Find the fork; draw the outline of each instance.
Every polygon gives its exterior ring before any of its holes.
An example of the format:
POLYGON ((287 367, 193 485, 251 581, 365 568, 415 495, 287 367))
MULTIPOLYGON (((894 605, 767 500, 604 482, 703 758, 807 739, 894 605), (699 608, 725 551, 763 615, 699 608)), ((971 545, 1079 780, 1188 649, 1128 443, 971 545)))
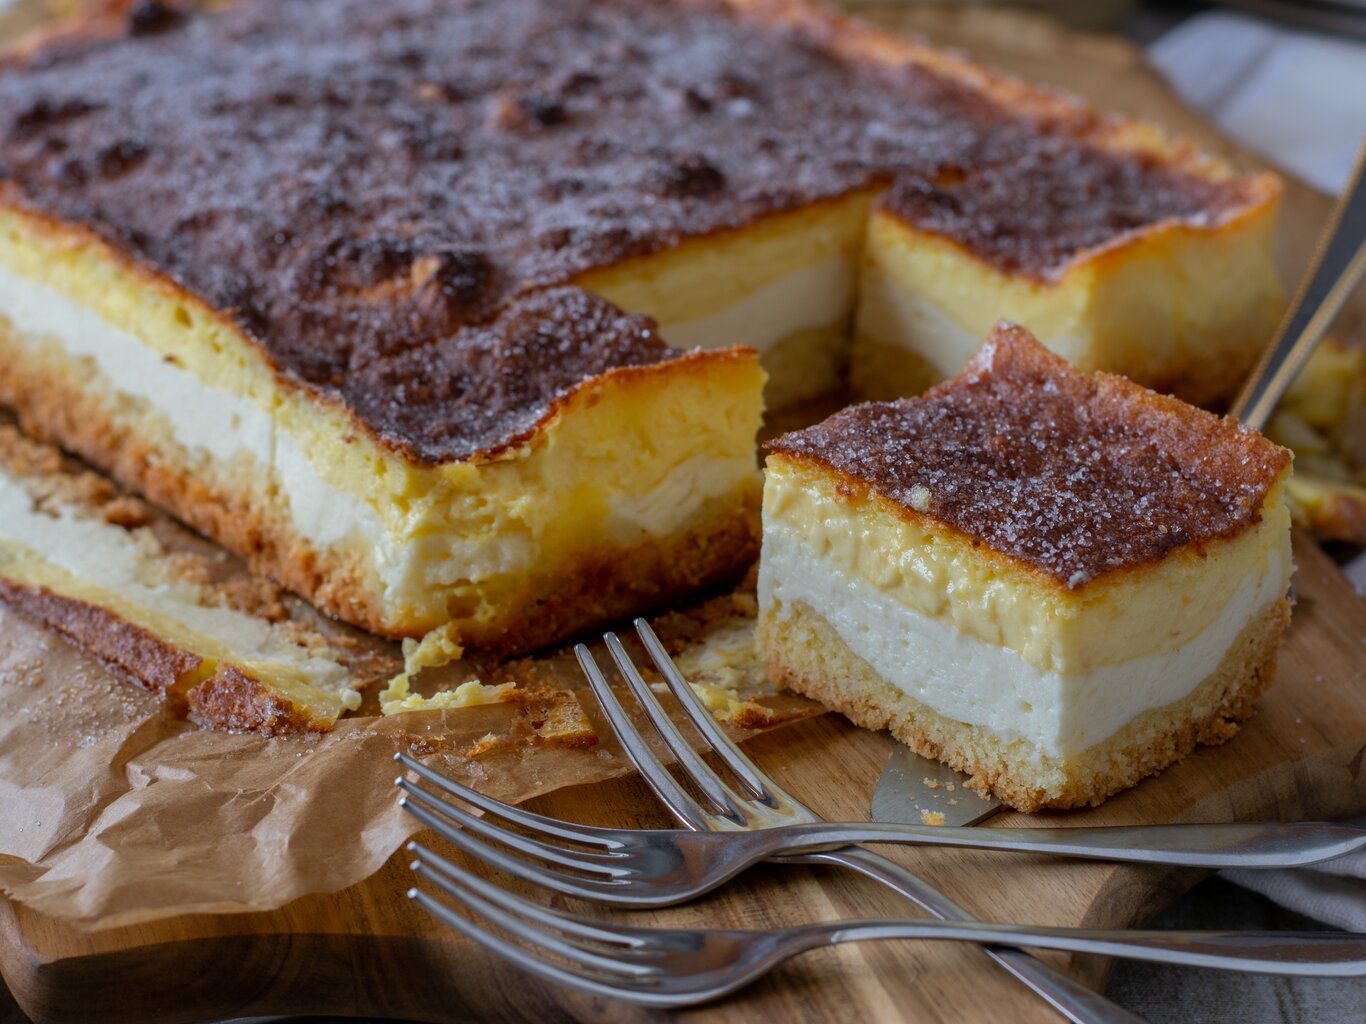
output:
MULTIPOLYGON (((780 787, 732 742, 701 703, 645 620, 637 618, 634 625, 652 661, 693 725, 719 761, 752 796, 743 802, 752 815, 750 827, 764 827, 764 818, 773 823, 785 817, 820 823, 821 817, 780 787)), ((1063 972, 1019 949, 984 946, 983 951, 1058 1011, 1079 1024, 1133 1024, 1141 1019, 1063 972)), ((845 848, 785 858, 789 862, 839 865, 856 871, 907 897, 940 920, 973 922, 972 914, 923 879, 877 852, 857 847, 845 848)), ((674 737, 669 749, 686 751, 678 762, 693 779, 711 780, 713 787, 730 788, 694 753, 647 687, 614 635, 607 640, 614 661, 661 735, 674 737)), ((638 770, 679 819, 693 829, 726 829, 725 819, 703 808, 680 790, 672 776, 642 741, 627 748, 638 770)), ((613 727, 637 738, 616 697, 599 672, 585 670, 598 699, 615 712, 613 727)), ((592 663, 591 653, 581 647, 579 661, 592 663)))
POLYGON ((1332 932, 1278 933, 1202 931, 1127 931, 1081 930, 920 919, 884 919, 821 923, 776 930, 646 928, 617 925, 545 908, 454 865, 435 872, 419 859, 412 869, 479 917, 523 942, 519 945, 417 888, 408 890, 413 900, 459 933, 540 977, 596 995, 654 1007, 681 1007, 704 1002, 732 992, 798 954, 821 947, 868 940, 909 939, 1028 944, 1035 947, 1198 967, 1316 977, 1366 975, 1366 936, 1332 932))
POLYGON ((1366 848, 1366 827, 1325 823, 1279 823, 1047 829, 979 829, 878 822, 862 823, 797 822, 723 831, 608 828, 570 824, 507 805, 447 778, 401 752, 395 758, 415 775, 464 802, 520 827, 517 832, 456 806, 402 777, 395 782, 405 793, 402 805, 424 824, 467 853, 529 881, 601 903, 640 908, 658 908, 684 902, 711 891, 749 867, 772 858, 865 842, 894 842, 1205 868, 1301 866, 1366 848), (514 852, 503 851, 484 840, 490 840, 514 852))
MULTIPOLYGON (((655 722, 671 731, 679 763, 719 810, 709 811, 687 794, 639 736, 585 648, 578 656, 610 722, 637 768, 679 820, 702 836, 712 831, 726 832, 728 841, 747 828, 800 823, 822 823, 822 819, 769 779, 725 735, 697 699, 648 625, 637 619, 636 627, 653 661, 703 737, 752 796, 742 798, 706 765, 668 719, 615 636, 608 634, 608 649, 655 722)), ((623 832, 562 823, 501 804, 447 780, 408 758, 399 758, 417 774, 478 807, 540 835, 541 839, 516 837, 509 847, 580 873, 588 863, 597 871, 572 875, 510 856, 451 826, 425 808, 408 803, 409 811, 468 851, 526 879, 589 899, 644 906, 629 885, 597 885, 615 870, 626 866, 604 855, 623 839, 623 832), (597 848, 584 858, 544 841, 550 839, 597 848)), ((1057 970, 1019 951, 988 949, 988 953, 1061 1012, 1077 1022, 1133 1022, 1139 1019, 1057 970)), ((848 848, 784 858, 783 862, 832 863, 849 867, 894 889, 940 918, 967 919, 966 911, 900 865, 868 850, 848 848)), ((490 832, 487 823, 468 814, 451 816, 496 841, 506 830, 490 832)), ((656 852, 656 878, 683 862, 656 852)), ((444 803, 416 798, 444 814, 444 803)), ((414 852, 437 863, 431 852, 414 845, 414 852)), ((640 831, 625 831, 627 837, 641 837, 640 831)), ((417 787, 400 782, 411 794, 417 787)))

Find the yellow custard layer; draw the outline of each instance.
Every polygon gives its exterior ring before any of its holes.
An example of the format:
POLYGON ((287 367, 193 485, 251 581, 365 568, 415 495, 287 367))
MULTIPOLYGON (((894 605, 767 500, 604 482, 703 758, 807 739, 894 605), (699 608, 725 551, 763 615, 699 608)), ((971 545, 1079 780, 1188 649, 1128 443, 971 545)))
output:
POLYGON ((812 570, 866 582, 882 596, 920 615, 949 624, 967 637, 1012 650, 1038 670, 1072 675, 1178 649, 1202 633, 1222 614, 1229 597, 1245 581, 1290 569, 1289 515, 1283 500, 1283 480, 1268 493, 1259 523, 1234 537, 1204 546, 1204 550, 1182 549, 1153 565, 1110 573, 1071 589, 928 518, 841 483, 841 476, 815 464, 772 453, 767 460, 763 507, 765 543, 778 531, 820 563, 812 570))
POLYGON ((770 408, 779 408, 838 388, 842 383, 848 337, 855 306, 858 270, 872 191, 862 191, 760 219, 747 227, 686 239, 669 250, 624 261, 583 274, 573 282, 625 309, 654 317, 666 342, 680 348, 746 345, 758 349, 771 379, 766 394, 770 408))
MULTIPOLYGON (((143 272, 87 236, 0 208, 0 358, 25 367, 16 379, 41 372, 149 449, 140 464, 167 468, 206 490, 200 508, 174 506, 174 512, 233 547, 213 515, 229 500, 246 510, 255 535, 273 536, 282 553, 265 569, 350 621, 390 634, 420 635, 455 618, 473 643, 486 641, 592 559, 645 546, 663 550, 684 534, 699 548, 699 578, 737 555, 705 552, 709 534, 744 532, 757 507, 759 487, 752 446, 762 415, 763 372, 754 351, 740 348, 693 353, 661 366, 611 371, 580 386, 528 442, 486 461, 421 464, 375 441, 343 408, 283 381, 228 320, 164 280, 143 272)), ((83 449, 80 453, 109 469, 116 456, 83 449)))
MULTIPOLYGON (((860 253, 872 192, 857 192, 841 198, 813 203, 790 212, 768 216, 746 227, 683 240, 673 248, 590 271, 570 282, 623 308, 644 313, 658 320, 663 334, 667 327, 711 316, 748 298, 755 292, 794 273, 834 257, 854 262, 860 253)), ((750 344, 732 338, 723 344, 750 344)), ((842 311, 832 310, 832 321, 842 311)))
POLYGON ((1117 372, 1145 385, 1201 405, 1223 398, 1253 364, 1276 325, 1282 307, 1281 290, 1271 259, 1277 192, 1269 193, 1217 225, 1158 224, 1079 257, 1048 281, 1000 271, 949 238, 920 230, 883 209, 872 211, 863 265, 852 368, 854 385, 869 398, 898 397, 959 373, 992 325, 1001 318, 1025 325, 1048 347, 1080 369, 1117 372))

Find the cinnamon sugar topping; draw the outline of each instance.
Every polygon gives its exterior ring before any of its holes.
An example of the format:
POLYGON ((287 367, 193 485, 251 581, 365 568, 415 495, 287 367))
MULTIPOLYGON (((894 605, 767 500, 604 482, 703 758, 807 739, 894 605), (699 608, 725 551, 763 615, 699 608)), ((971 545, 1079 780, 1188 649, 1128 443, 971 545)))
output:
MULTIPOLYGON (((954 236, 997 265, 1043 276, 1085 248, 1157 220, 1211 218, 1240 202, 1239 182, 1217 182, 1101 150, 1085 141, 1096 117, 1080 109, 1042 124, 916 61, 862 59, 841 49, 838 23, 795 4, 709 0, 449 0, 243 0, 209 15, 158 3, 110 3, 80 31, 0 64, 0 174, 7 200, 88 229, 233 317, 283 374, 342 400, 382 435, 426 458, 453 458, 517 432, 521 420, 487 414, 467 437, 457 425, 472 406, 440 402, 415 364, 407 386, 428 392, 424 417, 400 416, 390 369, 434 359, 440 372, 463 360, 450 346, 487 346, 488 332, 463 335, 530 290, 568 284, 585 271, 871 185, 895 185, 886 200, 893 212, 954 236)), ((497 354, 520 399, 546 407, 566 386, 565 375, 513 344, 497 354)), ((624 351, 615 338, 597 364, 624 351)))
POLYGON ((1290 453, 1247 428, 1113 376, 1079 372, 1041 346, 1024 328, 1001 323, 961 375, 915 398, 854 406, 813 427, 775 439, 767 447, 780 455, 817 461, 902 507, 907 515, 925 515, 1075 588, 1109 571, 1155 562, 1175 549, 1237 534, 1257 522, 1268 490, 1289 466, 1290 453))

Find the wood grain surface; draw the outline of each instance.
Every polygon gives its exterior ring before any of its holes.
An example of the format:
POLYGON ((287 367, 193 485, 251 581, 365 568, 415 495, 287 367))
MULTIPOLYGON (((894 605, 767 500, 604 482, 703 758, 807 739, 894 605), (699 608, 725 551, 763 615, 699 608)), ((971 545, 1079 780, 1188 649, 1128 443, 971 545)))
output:
MULTIPOLYGON (((400 854, 371 880, 340 893, 308 897, 273 913, 181 919, 85 936, 8 903, 0 911, 0 968, 21 1006, 38 1022, 99 1021, 154 1024, 267 1013, 350 1013, 436 1021, 643 1020, 654 1014, 544 986, 453 936, 412 907, 403 894, 412 882, 400 854)), ((1312 541, 1297 543, 1299 608, 1280 662, 1280 678, 1245 731, 1224 747, 1201 750, 1182 764, 1091 812, 1040 817, 1001 815, 998 824, 1089 824, 1341 816, 1366 811, 1366 609, 1312 541)), ((840 1021, 858 1017, 931 1022, 971 1019, 1053 1020, 1055 1016, 971 947, 891 942, 809 954, 728 1001, 686 1014, 707 1021, 840 1021)), ((1141 921, 1198 878, 1199 874, 1001 854, 895 850, 892 856, 924 874, 983 918, 1056 924, 1123 927, 1141 921)), ((687 907, 631 916, 637 920, 709 925, 766 927, 819 919, 909 913, 904 902, 853 876, 822 868, 757 869, 720 893, 687 907)), ((892 743, 885 736, 855 729, 832 714, 753 740, 751 753, 782 782, 832 818, 864 818, 872 788, 892 743)), ((666 825, 639 781, 631 779, 589 788, 562 790, 536 803, 536 809, 570 819, 605 824, 666 825)), ((1109 965, 1090 957, 1059 957, 1054 961, 1101 985, 1109 965)))
MULTIPOLYGON (((416 911, 403 895, 411 880, 400 853, 374 877, 343 892, 307 897, 272 913, 188 918, 88 935, 0 901, 0 970, 20 1005, 35 1021, 182 1022, 237 1016, 296 1013, 362 1015, 433 1021, 636 1021, 663 1015, 547 987, 463 942, 416 911)), ((1366 812, 1366 608, 1312 540, 1296 542, 1299 605, 1280 663, 1280 678, 1242 733, 1225 747, 1200 750, 1181 765, 1090 812, 1040 817, 1002 815, 993 824, 1093 824, 1346 816, 1366 812)), ((810 953, 731 999, 682 1015, 708 1021, 974 1020, 1055 1021, 1057 1017, 971 946, 901 942, 810 953)), ((1199 877, 1197 872, 1113 866, 1014 855, 885 849, 986 919, 1067 925, 1124 926, 1142 921, 1199 877)), ((1019 16, 929 15, 896 15, 940 41, 970 47, 988 62, 1070 88, 1106 107, 1153 118, 1215 146, 1219 141, 1168 94, 1133 49, 1118 41, 1077 37, 1019 16)), ((909 905, 868 882, 830 868, 758 868, 719 894, 683 908, 631 916, 633 921, 764 927, 840 917, 909 914, 909 905)), ((748 749, 780 781, 832 818, 861 819, 892 741, 827 715, 759 738, 748 749)), ((562 790, 533 804, 536 810, 583 822, 661 826, 668 823, 638 780, 628 779, 584 789, 562 790)), ((1326 214, 1326 200, 1294 184, 1287 193, 1284 255, 1287 276, 1293 278, 1326 214)), ((1090 982, 1101 985, 1110 965, 1096 958, 1044 955, 1090 982)))

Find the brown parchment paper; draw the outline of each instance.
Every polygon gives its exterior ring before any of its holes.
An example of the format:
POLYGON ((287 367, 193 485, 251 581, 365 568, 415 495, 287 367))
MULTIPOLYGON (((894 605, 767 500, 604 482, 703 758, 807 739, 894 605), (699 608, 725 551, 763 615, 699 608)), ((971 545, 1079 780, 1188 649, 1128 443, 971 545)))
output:
MULTIPOLYGON (((596 749, 546 748, 518 735, 517 711, 506 705, 343 721, 331 735, 299 739, 202 733, 166 712, 159 697, 137 690, 62 642, 0 607, 0 890, 29 907, 90 930, 198 912, 241 912, 274 908, 305 894, 339 890, 372 874, 414 829, 394 800, 392 753, 404 748, 489 794, 515 802, 566 786, 609 778, 626 770, 619 749, 601 728, 596 749), (512 740, 473 760, 460 752, 494 733, 512 740)), ((1154 118, 1220 152, 1231 150, 1201 119, 1173 102, 1129 48, 1100 37, 1065 37, 1043 22, 975 12, 905 11, 885 5, 870 12, 887 27, 925 31, 941 43, 967 46, 989 64, 1103 100, 1105 107, 1154 118), (1086 60, 1058 61, 1062 43, 1085 50, 1086 60)), ((1279 258, 1287 280, 1296 279, 1327 211, 1327 200, 1294 181, 1287 184, 1279 258)), ((0 13, 1 43, 83 0, 21 0, 0 13)), ((1358 336, 1366 311, 1365 302, 1351 305, 1337 325, 1342 335, 1358 336)), ((774 722, 815 712, 794 699, 786 708, 776 708, 774 722)), ((559 661, 545 670, 579 686, 559 661)))
MULTIPOLYGON (((509 704, 343 719, 332 733, 299 738, 202 731, 173 715, 160 697, 133 686, 55 636, 0 606, 0 887, 11 899, 88 931, 192 913, 225 913, 273 909, 306 894, 340 890, 373 874, 419 826, 398 808, 393 754, 400 749, 490 795, 514 803, 560 788, 609 778, 629 770, 618 746, 603 727, 596 747, 569 750, 541 740, 519 705, 509 704)), ((658 623, 686 659, 715 645, 723 649, 719 683, 740 688, 755 683, 756 666, 744 657, 746 601, 743 594, 716 616, 716 598, 701 618, 673 612, 658 623)), ((484 679, 519 678, 538 685, 584 686, 568 653, 483 668, 484 679)), ((817 713, 815 706, 796 697, 762 697, 746 724, 773 725, 817 713)), ((432 673, 422 689, 469 677, 471 669, 460 664, 432 673)), ((580 702, 591 711, 593 698, 584 691, 580 702)))
MULTIPOLYGON (((140 560, 152 579, 194 579, 205 597, 287 631, 298 642, 345 653, 342 663, 364 698, 358 715, 342 719, 331 733, 282 737, 204 731, 177 715, 163 697, 115 674, 80 649, 0 603, 0 893, 80 928, 99 929, 189 913, 221 913, 272 909, 306 894, 342 889, 373 874, 418 826, 398 808, 393 754, 401 749, 493 796, 515 804, 555 788, 597 781, 628 770, 616 742, 588 716, 593 703, 573 654, 565 649, 502 662, 474 657, 422 672, 413 682, 419 696, 470 681, 518 686, 510 702, 381 717, 377 693, 404 662, 397 645, 331 621, 233 556, 54 449, 26 440, 24 468, 5 468, 6 479, 41 481, 47 504, 98 517, 116 504, 122 512, 104 528, 136 532, 140 560)), ((814 704, 776 694, 757 663, 752 636, 755 601, 752 578, 738 588, 656 616, 655 626, 691 681, 702 684, 724 720, 740 733, 815 713, 814 704)), ((10 449, 18 444, 12 418, 0 408, 0 437, 10 449)))

